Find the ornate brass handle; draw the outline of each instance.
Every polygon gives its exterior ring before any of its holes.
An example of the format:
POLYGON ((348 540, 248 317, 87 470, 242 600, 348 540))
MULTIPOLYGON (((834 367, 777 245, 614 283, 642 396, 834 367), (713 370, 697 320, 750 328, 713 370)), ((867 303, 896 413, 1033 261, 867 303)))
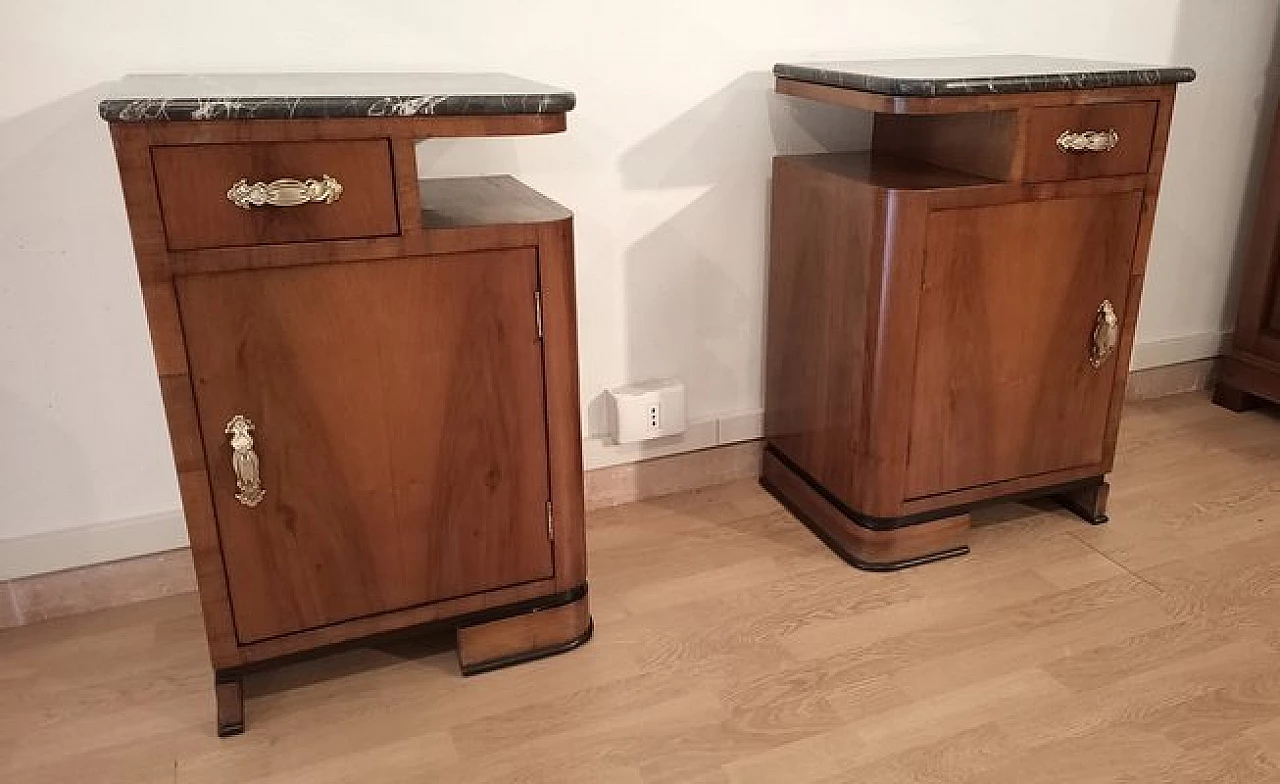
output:
POLYGON ((1104 152, 1112 150, 1119 144, 1120 136, 1114 128, 1103 131, 1095 130, 1078 131, 1064 130, 1057 139, 1056 143, 1059 150, 1065 153, 1074 152, 1104 152))
POLYGON ((1098 308, 1092 335, 1089 356, 1090 363, 1095 369, 1100 368, 1105 361, 1114 351, 1118 343, 1120 333, 1118 317, 1111 302, 1104 299, 1098 308))
POLYGON ((259 461, 254 449, 254 440, 250 434, 254 429, 254 424, 245 416, 238 414, 229 419, 224 432, 230 436, 230 443, 232 450, 232 466, 237 478, 237 488, 236 499, 246 506, 253 507, 262 501, 265 495, 261 482, 259 471, 259 461))
POLYGON ((250 184, 244 179, 239 180, 227 191, 227 198, 236 205, 244 209, 264 206, 289 207, 319 202, 331 204, 339 199, 343 191, 343 187, 337 179, 326 174, 319 180, 309 178, 301 181, 294 179, 278 179, 269 183, 257 182, 250 184))

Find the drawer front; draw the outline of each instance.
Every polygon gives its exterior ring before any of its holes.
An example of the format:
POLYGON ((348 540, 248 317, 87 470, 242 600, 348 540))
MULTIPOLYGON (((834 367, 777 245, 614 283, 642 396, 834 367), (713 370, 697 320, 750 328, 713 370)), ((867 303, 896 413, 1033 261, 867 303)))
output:
POLYGON ((1051 181, 1144 173, 1148 167, 1158 102, 1141 102, 1038 108, 1029 110, 1024 177, 1025 181, 1051 181))
POLYGON ((370 140, 248 143, 165 146, 151 148, 168 248, 172 251, 397 235, 399 231, 390 145, 387 139, 370 140), (260 182, 268 187, 253 188, 260 182))

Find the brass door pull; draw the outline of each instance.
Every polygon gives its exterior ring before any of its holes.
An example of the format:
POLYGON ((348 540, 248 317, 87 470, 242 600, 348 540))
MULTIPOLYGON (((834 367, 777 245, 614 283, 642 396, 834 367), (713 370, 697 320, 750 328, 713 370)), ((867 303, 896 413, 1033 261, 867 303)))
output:
POLYGON ((310 178, 305 180, 289 179, 278 179, 269 183, 257 182, 250 184, 244 179, 239 180, 227 191, 227 197, 233 204, 244 209, 263 206, 286 207, 298 206, 310 203, 332 204, 339 199, 343 191, 343 187, 337 179, 325 174, 319 180, 310 178))
POLYGON ((1114 351, 1118 343, 1120 333, 1118 317, 1111 302, 1104 299, 1098 308, 1093 329, 1089 354, 1090 363, 1095 369, 1100 368, 1105 361, 1114 351))
POLYGON ((254 450, 254 441, 250 433, 256 428, 250 419, 238 413, 228 421, 224 432, 230 436, 230 445, 232 449, 232 465, 237 481, 236 499, 248 507, 254 507, 264 499, 265 491, 262 486, 259 470, 259 460, 254 450))
POLYGON ((1064 130, 1058 137, 1056 143, 1059 150, 1065 153, 1080 152, 1106 152, 1112 150, 1119 144, 1120 138, 1119 134, 1114 128, 1103 131, 1097 130, 1076 131, 1064 130))

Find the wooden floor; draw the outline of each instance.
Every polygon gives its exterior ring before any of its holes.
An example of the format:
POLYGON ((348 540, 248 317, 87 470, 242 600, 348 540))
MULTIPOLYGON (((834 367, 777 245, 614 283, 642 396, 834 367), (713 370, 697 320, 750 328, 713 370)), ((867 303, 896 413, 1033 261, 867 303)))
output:
POLYGON ((460 678, 453 655, 439 640, 352 651, 252 679, 246 735, 221 741, 212 736, 212 690, 196 600, 188 595, 0 633, 0 782, 300 782, 751 782, 1280 782, 1280 414, 1263 412, 1233 415, 1193 395, 1130 406, 1124 423, 1109 526, 1093 528, 1052 507, 1006 506, 983 514, 969 556, 890 575, 848 568, 749 481, 594 514, 589 527, 596 639, 572 654, 469 679, 460 678))

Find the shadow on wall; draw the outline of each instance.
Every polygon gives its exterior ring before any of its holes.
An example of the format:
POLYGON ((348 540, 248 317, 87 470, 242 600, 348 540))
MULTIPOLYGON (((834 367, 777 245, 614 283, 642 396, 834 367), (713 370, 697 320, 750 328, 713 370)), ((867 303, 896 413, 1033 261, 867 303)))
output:
POLYGON ((96 115, 100 87, 93 87, 0 122, 0 177, 8 185, 0 191, 0 258, 6 267, 0 282, 0 421, 8 446, 0 456, 0 538, 176 508, 177 493, 117 175, 107 127, 96 115))
POLYGON ((1241 0, 1231 5, 1185 0, 1179 6, 1176 33, 1169 62, 1192 65, 1198 71, 1198 80, 1182 87, 1175 107, 1170 160, 1165 170, 1156 233, 1169 236, 1162 253, 1153 252, 1148 277, 1149 293, 1175 297, 1169 308, 1203 308, 1206 289, 1219 291, 1225 277, 1226 303, 1222 305, 1222 329, 1233 330, 1238 294, 1280 89, 1280 18, 1272 0, 1241 0), (1166 256, 1182 256, 1183 268, 1195 278, 1174 290, 1153 290, 1151 284, 1166 256), (1241 107, 1246 101, 1256 115, 1241 116, 1241 107), (1254 29, 1269 15, 1273 22, 1262 29, 1254 29), (1265 76, 1258 90, 1257 74, 1265 66, 1265 76), (1247 150, 1239 148, 1247 133, 1247 150), (1267 52, 1265 64, 1258 53, 1267 52))
MULTIPOLYGON (((671 375, 685 379, 691 415, 708 414, 704 400, 732 401, 728 414, 761 408, 764 302, 767 263, 771 158, 775 155, 865 149, 870 137, 870 116, 775 94, 769 72, 753 72, 740 77, 625 152, 619 161, 623 186, 632 191, 670 191, 686 201, 671 214, 658 216, 651 229, 628 247, 624 263, 626 382, 671 375)), ((607 430, 603 394, 598 394, 588 405, 589 433, 599 435, 607 430)))
MULTIPOLYGON (((1272 129, 1278 119, 1277 108, 1280 98, 1280 14, 1278 14, 1275 29, 1271 37, 1270 57, 1267 63, 1263 90, 1254 97, 1254 104, 1258 112, 1248 159, 1251 163, 1248 171, 1244 194, 1243 208, 1239 212, 1239 220, 1236 230, 1228 297, 1227 317, 1231 320, 1226 328, 1233 329, 1238 295, 1252 233, 1253 221, 1260 193, 1272 129)), ((1205 17, 1221 11, 1208 4, 1184 2, 1181 7, 1173 58, 1192 57, 1198 54, 1197 49, 1189 43, 1193 31, 1199 30, 1206 21, 1205 17)))

